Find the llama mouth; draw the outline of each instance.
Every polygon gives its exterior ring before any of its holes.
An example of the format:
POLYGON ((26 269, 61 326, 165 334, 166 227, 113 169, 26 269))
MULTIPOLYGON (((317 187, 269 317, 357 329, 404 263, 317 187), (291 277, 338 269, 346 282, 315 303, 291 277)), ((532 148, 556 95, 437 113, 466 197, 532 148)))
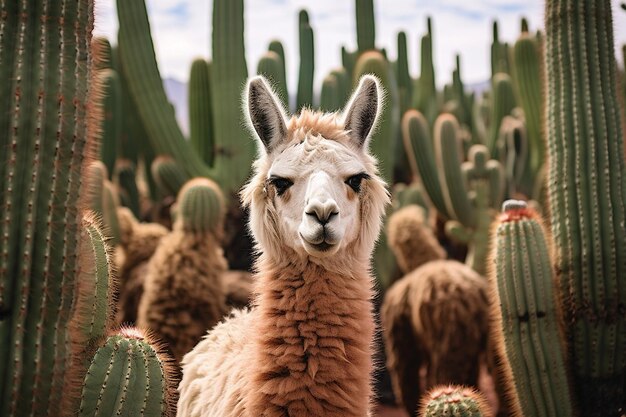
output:
POLYGON ((313 249, 318 252, 326 252, 335 246, 335 244, 333 243, 329 243, 325 238, 325 236, 322 236, 322 238, 320 242, 313 243, 307 239, 300 232, 300 236, 305 245, 313 249))

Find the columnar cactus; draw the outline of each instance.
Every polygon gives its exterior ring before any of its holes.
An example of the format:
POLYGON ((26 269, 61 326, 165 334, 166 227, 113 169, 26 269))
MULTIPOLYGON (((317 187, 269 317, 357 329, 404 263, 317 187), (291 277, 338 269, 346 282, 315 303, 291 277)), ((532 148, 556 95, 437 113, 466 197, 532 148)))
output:
MULTIPOLYGON (((167 99, 157 65, 146 8, 143 0, 118 0, 117 5, 119 24, 119 53, 124 66, 124 72, 128 82, 127 84, 151 143, 157 152, 170 155, 179 161, 184 161, 184 169, 188 176, 209 176, 209 170, 198 153, 194 152, 191 146, 185 139, 176 121, 174 112, 167 99)), ((238 123, 228 127, 234 130, 238 123)), ((227 107, 225 103, 221 101, 220 106, 227 107)), ((222 115, 216 112, 216 119, 222 115)), ((240 92, 236 94, 238 103, 240 92)), ((221 132, 216 129, 216 136, 221 132)))
POLYGON ((375 21, 373 0, 356 0, 355 4, 356 12, 357 43, 359 54, 361 54, 367 51, 375 49, 375 21))
POLYGON ((97 76, 100 77, 99 83, 102 85, 102 96, 100 97, 102 109, 101 140, 100 156, 107 168, 109 175, 113 175, 118 150, 121 146, 122 111, 121 102, 121 87, 119 78, 117 72, 112 69, 104 69, 97 72, 97 76))
POLYGON ((210 70, 211 64, 202 58, 198 58, 193 61, 191 66, 188 90, 190 141, 194 148, 200 155, 202 159, 207 165, 212 166, 214 161, 215 153, 215 141, 213 129, 214 127, 212 107, 211 88, 211 74, 210 70))
POLYGON ((325 77, 322 84, 322 88, 320 96, 320 110, 327 112, 331 112, 336 111, 340 109, 344 102, 341 102, 339 98, 339 82, 336 76, 331 73, 325 77))
POLYGON ((152 175, 158 187, 161 198, 178 195, 177 194, 180 190, 186 181, 187 177, 185 172, 175 160, 168 156, 159 156, 152 161, 151 171, 152 175))
POLYGON ((121 205, 125 206, 130 208, 136 217, 141 217, 140 208, 140 197, 138 188, 137 188, 135 167, 131 160, 123 159, 118 159, 115 166, 114 180, 119 196, 121 205))
POLYGON ((277 94, 281 101, 284 108, 287 108, 288 101, 287 82, 285 78, 285 70, 284 63, 280 55, 272 51, 267 51, 260 59, 257 66, 257 74, 265 76, 271 83, 274 87, 277 94))
POLYGON ((448 385, 446 386, 438 386, 429 391, 421 400, 421 407, 418 416, 421 417, 488 417, 492 415, 486 400, 481 393, 472 388, 458 386, 448 385))
POLYGON ((495 264, 490 279, 493 291, 492 312, 497 321, 493 330, 499 354, 508 360, 503 361, 504 373, 508 391, 516 394, 513 403, 516 415, 531 416, 574 416, 574 410, 567 377, 565 343, 562 325, 560 296, 553 272, 550 256, 551 251, 539 215, 523 202, 509 199, 504 205, 494 237, 493 257, 495 264))
POLYGON ((397 61, 395 66, 397 85, 398 83, 398 91, 401 114, 404 114, 412 104, 413 88, 413 81, 410 76, 408 61, 406 32, 399 32, 397 36, 397 61))
POLYGON ((437 114, 437 92, 436 88, 433 55, 432 24, 430 16, 427 20, 428 33, 422 36, 420 43, 420 76, 414 96, 413 107, 423 113, 430 124, 433 124, 437 114))
POLYGON ((296 112, 299 112, 302 107, 311 107, 313 103, 313 90, 314 68, 314 36, 312 27, 310 26, 308 12, 305 10, 300 10, 299 15, 299 41, 300 61, 298 85, 296 101, 296 112))
POLYGON ((560 284, 571 358, 571 371, 581 416, 619 416, 626 407, 626 236, 626 183, 623 153, 623 137, 616 91, 616 68, 610 1, 547 0, 545 9, 547 94, 546 109, 548 148, 550 165, 548 179, 552 230, 556 251, 556 267, 560 284))
POLYGON ((511 78, 508 74, 502 73, 498 73, 492 77, 491 111, 490 120, 490 131, 487 145, 493 157, 498 159, 504 155, 498 155, 498 141, 502 119, 507 116, 510 115, 516 104, 511 78))
POLYGON ((491 70, 492 78, 498 73, 509 73, 509 67, 508 44, 500 42, 499 37, 499 33, 498 22, 494 20, 493 25, 493 39, 491 47, 491 70))

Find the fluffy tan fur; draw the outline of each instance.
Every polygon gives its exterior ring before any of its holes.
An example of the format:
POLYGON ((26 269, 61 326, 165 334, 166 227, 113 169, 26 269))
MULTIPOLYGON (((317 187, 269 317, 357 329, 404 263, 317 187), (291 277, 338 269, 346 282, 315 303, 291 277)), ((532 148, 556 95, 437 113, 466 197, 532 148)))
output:
POLYGON ((154 253, 160 241, 168 232, 167 228, 155 223, 139 223, 129 209, 121 206, 117 211, 120 228, 120 244, 117 248, 116 257, 120 279, 120 290, 117 314, 117 323, 135 324, 140 300, 143 293, 143 286, 146 269, 149 259, 154 253))
POLYGON ((423 209, 416 205, 409 205, 395 212, 389 219, 387 225, 387 229, 388 243, 394 254, 403 273, 407 274, 422 265, 430 261, 436 260, 445 259, 446 253, 437 240, 432 230, 425 223, 426 221, 423 209))
POLYGON ((440 260, 430 262, 418 268, 392 286, 386 294, 381 311, 381 316, 388 359, 387 363, 396 395, 410 414, 414 416, 421 394, 421 384, 428 388, 438 384, 455 383, 475 386, 477 382, 480 359, 485 350, 488 333, 488 290, 486 280, 466 265, 453 261, 440 260), (426 380, 420 384, 420 370, 426 367, 426 380))
MULTIPOLYGON (((383 183, 376 175, 375 159, 365 154, 363 163, 371 178, 365 181, 359 195, 359 234, 338 256, 319 258, 297 253, 285 243, 280 233, 281 218, 277 214, 275 193, 266 192, 266 178, 271 165, 270 159, 264 153, 255 164, 255 175, 242 192, 243 203, 249 206, 251 215, 250 226, 261 254, 256 265, 258 271, 255 283, 256 300, 253 310, 238 312, 215 328, 183 361, 183 379, 180 385, 179 411, 184 416, 254 417, 319 416, 362 417, 368 415, 371 392, 370 375, 372 369, 371 344, 374 328, 371 302, 372 282, 369 270, 369 258, 380 229, 381 218, 390 199, 383 183)), ((280 152, 287 147, 306 140, 308 146, 314 147, 325 140, 333 140, 353 147, 340 115, 321 115, 306 110, 288 122, 286 136, 271 152, 280 152)))

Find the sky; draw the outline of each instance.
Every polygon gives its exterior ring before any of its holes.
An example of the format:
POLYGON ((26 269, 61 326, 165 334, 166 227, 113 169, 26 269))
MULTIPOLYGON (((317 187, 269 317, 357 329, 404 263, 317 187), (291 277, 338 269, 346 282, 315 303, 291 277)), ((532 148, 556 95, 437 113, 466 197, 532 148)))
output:
MULTIPOLYGON (((433 16, 433 26, 435 70, 439 87, 450 81, 456 54, 460 54, 462 78, 468 84, 484 82, 490 75, 490 47, 492 36, 491 22, 497 18, 500 29, 500 39, 512 42, 519 36, 521 16, 528 17, 531 31, 543 26, 543 0, 374 0, 376 19, 376 39, 378 47, 385 47, 391 60, 396 58, 396 38, 399 31, 407 32, 410 68, 413 77, 419 76, 419 39, 426 31, 426 16, 433 16)), ((283 43, 286 55, 289 91, 293 94, 296 90, 299 64, 298 37, 298 11, 303 8, 308 9, 315 42, 315 90, 319 91, 324 76, 341 64, 341 46, 345 45, 351 50, 356 49, 355 0, 245 0, 245 46, 249 74, 255 74, 258 61, 272 40, 277 39, 283 43)), ((146 0, 161 76, 187 82, 192 60, 200 56, 210 60, 212 0, 146 0)), ((105 36, 116 44, 117 22, 115 0, 98 0, 96 4, 95 34, 105 36)), ((612 0, 616 48, 626 43, 626 12, 619 8, 620 0, 612 0)))

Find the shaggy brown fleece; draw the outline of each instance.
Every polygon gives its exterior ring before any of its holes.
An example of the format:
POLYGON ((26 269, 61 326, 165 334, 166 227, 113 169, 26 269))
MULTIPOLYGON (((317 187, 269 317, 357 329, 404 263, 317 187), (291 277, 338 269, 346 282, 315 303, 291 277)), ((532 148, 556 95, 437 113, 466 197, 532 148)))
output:
POLYGON ((432 229, 427 226, 423 208, 416 205, 409 205, 395 212, 389 219, 387 225, 388 244, 392 250, 400 267, 405 275, 422 265, 430 261, 436 260, 445 259, 446 253, 439 243, 434 234, 432 229))
POLYGON ((488 333, 488 290, 487 281, 466 265, 453 261, 440 260, 430 262, 420 267, 393 285, 387 292, 381 310, 381 316, 388 358, 387 363, 396 395, 410 415, 415 415, 422 391, 421 386, 428 388, 438 384, 456 384, 476 386, 481 356, 485 352, 488 333), (420 384, 420 369, 426 367, 426 381, 420 384))
POLYGON ((228 267, 220 247, 213 236, 206 234, 191 234, 175 228, 170 234, 164 237, 148 265, 145 278, 144 293, 139 307, 138 322, 139 326, 149 329, 168 346, 177 362, 199 342, 202 336, 218 322, 226 312, 225 297, 221 276, 228 267))
POLYGON ((325 271, 312 263, 303 268, 295 265, 271 266, 261 269, 256 287, 258 294, 257 307, 250 312, 235 313, 235 317, 218 326, 183 360, 185 378, 181 383, 180 414, 188 416, 257 416, 278 417, 293 416, 362 417, 367 415, 369 404, 361 399, 370 397, 371 343, 374 328, 371 309, 371 282, 367 271, 358 271, 357 275, 343 276, 325 271), (216 410, 226 411, 228 414, 216 414, 216 410))
POLYGON ((143 285, 147 263, 155 251, 160 241, 168 232, 167 228, 155 223, 139 223, 129 209, 121 206, 117 211, 120 228, 120 245, 117 250, 121 250, 117 257, 120 283, 120 289, 116 320, 118 324, 134 324, 137 319, 137 313, 141 297, 143 293, 143 285))

